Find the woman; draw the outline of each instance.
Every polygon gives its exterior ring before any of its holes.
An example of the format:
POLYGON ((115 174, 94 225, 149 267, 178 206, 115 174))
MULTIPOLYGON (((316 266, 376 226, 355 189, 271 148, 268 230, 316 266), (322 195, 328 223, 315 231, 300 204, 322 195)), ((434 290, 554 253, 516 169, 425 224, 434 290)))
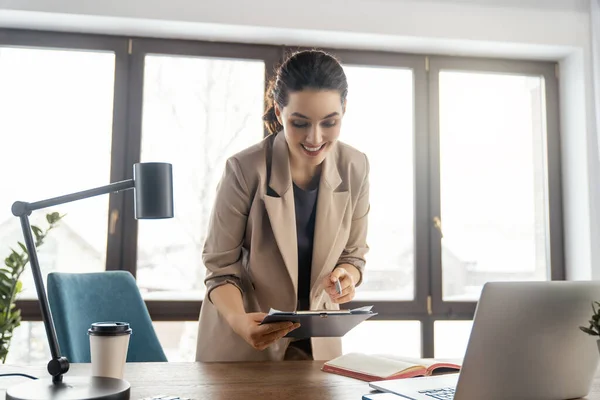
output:
POLYGON ((202 258, 207 269, 206 280, 207 291, 200 315, 196 360, 201 361, 245 361, 303 359, 328 360, 341 355, 341 340, 337 338, 316 338, 296 341, 282 337, 299 326, 289 323, 259 324, 271 308, 288 311, 292 310, 321 309, 334 310, 354 297, 355 289, 361 282, 368 247, 366 241, 369 206, 368 160, 364 154, 337 140, 346 106, 347 83, 343 68, 333 56, 321 51, 305 51, 293 54, 281 65, 267 93, 268 107, 263 120, 272 134, 261 142, 228 159, 217 193, 202 258), (334 285, 339 279, 343 291, 339 296, 334 285))

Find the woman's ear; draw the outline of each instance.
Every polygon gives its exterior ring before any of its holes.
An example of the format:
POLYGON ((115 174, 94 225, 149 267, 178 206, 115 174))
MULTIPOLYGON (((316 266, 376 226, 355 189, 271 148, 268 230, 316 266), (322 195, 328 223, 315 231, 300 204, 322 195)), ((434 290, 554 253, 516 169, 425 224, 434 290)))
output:
POLYGON ((345 99, 342 105, 342 114, 345 114, 346 113, 347 99, 345 99))
POLYGON ((279 123, 283 126, 282 118, 281 114, 281 110, 278 105, 279 104, 275 104, 274 107, 275 114, 279 123))

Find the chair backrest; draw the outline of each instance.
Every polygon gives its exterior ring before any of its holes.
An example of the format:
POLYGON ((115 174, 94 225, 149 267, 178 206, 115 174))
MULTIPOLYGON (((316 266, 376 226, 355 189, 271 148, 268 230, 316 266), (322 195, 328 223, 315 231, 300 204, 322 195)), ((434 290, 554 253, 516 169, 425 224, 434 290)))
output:
POLYGON ((47 281, 48 297, 61 352, 71 362, 81 363, 90 362, 90 346, 87 331, 93 322, 111 321, 128 322, 132 330, 127 358, 127 362, 163 362, 167 359, 155 331, 147 309, 133 276, 128 271, 107 271, 96 273, 49 273, 47 281))

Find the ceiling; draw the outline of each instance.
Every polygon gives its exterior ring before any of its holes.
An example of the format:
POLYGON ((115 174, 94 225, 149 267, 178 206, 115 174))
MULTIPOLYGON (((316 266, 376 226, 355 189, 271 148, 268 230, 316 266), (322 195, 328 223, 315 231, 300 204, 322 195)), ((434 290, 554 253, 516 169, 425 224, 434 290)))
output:
POLYGON ((431 2, 444 3, 459 3, 478 4, 483 6, 496 7, 525 8, 544 9, 560 11, 569 11, 588 12, 590 9, 590 0, 383 0, 381 1, 402 2, 410 1, 415 2, 431 2))

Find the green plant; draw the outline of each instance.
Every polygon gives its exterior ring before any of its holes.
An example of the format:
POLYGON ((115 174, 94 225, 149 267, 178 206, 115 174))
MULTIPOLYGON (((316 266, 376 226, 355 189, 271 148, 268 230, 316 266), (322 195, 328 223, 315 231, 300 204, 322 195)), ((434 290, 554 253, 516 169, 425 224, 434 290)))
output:
MULTIPOLYGON (((0 266, 0 358, 4 364, 8 353, 14 329, 20 325, 21 321, 21 310, 16 307, 16 298, 22 289, 22 283, 20 277, 29 261, 29 255, 26 247, 22 242, 18 242, 21 251, 17 251, 11 247, 11 252, 4 262, 4 266, 0 266)), ((57 223, 65 216, 56 212, 46 214, 46 219, 49 224, 45 231, 36 226, 31 227, 33 233, 35 237, 35 244, 36 248, 42 245, 49 231, 56 227, 57 223)))
POLYGON ((584 332, 590 335, 596 336, 600 336, 600 302, 596 301, 592 303, 592 311, 593 309, 592 319, 588 322, 590 323, 589 327, 584 327, 580 326, 580 329, 584 332), (599 308, 597 309, 595 308, 594 303, 599 308))

